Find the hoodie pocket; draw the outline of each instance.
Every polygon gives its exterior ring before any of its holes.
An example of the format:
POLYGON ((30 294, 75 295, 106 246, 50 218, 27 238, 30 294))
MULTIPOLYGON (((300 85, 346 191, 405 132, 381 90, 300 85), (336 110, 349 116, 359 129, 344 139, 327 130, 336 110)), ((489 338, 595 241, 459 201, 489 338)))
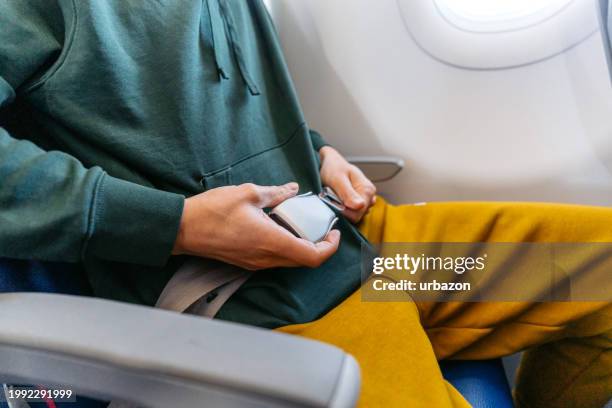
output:
POLYGON ((232 168, 228 167, 219 171, 203 176, 201 180, 201 184, 204 190, 208 190, 219 187, 231 185, 233 184, 232 179, 232 168))
POLYGON ((309 191, 318 192, 320 188, 320 183, 318 167, 318 162, 307 131, 304 127, 283 144, 257 153, 237 161, 229 166, 204 175, 201 184, 207 190, 213 188, 229 185, 236 185, 246 183, 252 183, 260 185, 279 185, 294 181, 300 183, 300 191, 304 192, 309 191))

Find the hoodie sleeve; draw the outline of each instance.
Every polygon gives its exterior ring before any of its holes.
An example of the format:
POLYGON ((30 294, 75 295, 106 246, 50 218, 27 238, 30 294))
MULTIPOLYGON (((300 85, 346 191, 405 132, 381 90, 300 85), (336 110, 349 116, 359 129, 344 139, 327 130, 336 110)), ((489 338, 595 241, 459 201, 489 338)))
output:
POLYGON ((318 151, 323 147, 329 145, 317 131, 310 129, 310 133, 312 141, 313 146, 316 151, 318 151))
POLYGON ((0 257, 76 262, 88 255, 106 260, 154 265, 163 265, 169 256, 177 234, 184 202, 183 196, 146 187, 110 176, 100 167, 86 168, 75 158, 62 152, 43 150, 30 141, 17 139, 4 128, 3 115, 15 100, 20 97, 20 91, 43 77, 55 63, 68 43, 70 18, 73 12, 71 0, 13 0, 0 2, 0 257))

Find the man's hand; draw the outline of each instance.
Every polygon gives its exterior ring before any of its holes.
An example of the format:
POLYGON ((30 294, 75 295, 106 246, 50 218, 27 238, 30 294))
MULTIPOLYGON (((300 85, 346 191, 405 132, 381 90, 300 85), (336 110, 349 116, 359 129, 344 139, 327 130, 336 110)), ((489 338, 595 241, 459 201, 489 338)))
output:
POLYGON ((354 223, 359 222, 369 208, 374 204, 376 189, 373 183, 362 173, 360 169, 346 161, 343 156, 334 149, 328 146, 325 146, 320 149, 321 167, 320 171, 322 183, 332 188, 342 200, 346 208, 344 215, 354 223))
POLYGON ((284 266, 300 266, 317 267, 337 251, 340 238, 340 231, 332 230, 323 241, 315 244, 298 238, 274 222, 262 209, 276 206, 297 193, 299 187, 295 182, 280 186, 261 186, 249 184, 216 188, 186 199, 178 235, 172 254, 184 254, 220 260, 250 270, 256 270, 284 266))

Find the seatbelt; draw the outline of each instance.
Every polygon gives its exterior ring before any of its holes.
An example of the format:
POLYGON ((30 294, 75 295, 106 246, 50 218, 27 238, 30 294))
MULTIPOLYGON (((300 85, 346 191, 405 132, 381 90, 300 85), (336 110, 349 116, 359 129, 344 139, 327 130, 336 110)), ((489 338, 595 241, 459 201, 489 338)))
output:
POLYGON ((235 293, 246 280, 251 276, 251 272, 236 266, 213 260, 198 258, 189 258, 176 272, 164 288, 156 304, 158 308, 213 318, 231 295, 235 293))

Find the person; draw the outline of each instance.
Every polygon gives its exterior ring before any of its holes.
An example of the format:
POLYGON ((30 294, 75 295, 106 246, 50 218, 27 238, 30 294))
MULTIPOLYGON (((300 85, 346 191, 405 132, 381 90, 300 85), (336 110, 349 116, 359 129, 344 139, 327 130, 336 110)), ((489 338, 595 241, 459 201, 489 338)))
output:
POLYGON ((5 0, 0 5, 0 257, 82 263, 96 296, 152 306, 172 275, 189 256, 215 259, 254 271, 251 278, 223 305, 216 318, 281 330, 334 343, 357 356, 363 371, 363 388, 360 401, 363 406, 466 406, 465 400, 442 377, 435 358, 491 358, 535 346, 525 357, 516 396, 520 407, 602 406, 612 395, 612 312, 608 303, 368 303, 359 301, 361 244, 370 241, 611 241, 612 210, 605 208, 528 204, 454 203, 396 207, 376 198, 373 184, 306 124, 270 18, 261 0, 197 0, 154 2, 131 0, 5 0), (298 239, 263 215, 265 210, 300 192, 319 192, 324 184, 333 188, 348 207, 337 228, 317 245, 298 239))

